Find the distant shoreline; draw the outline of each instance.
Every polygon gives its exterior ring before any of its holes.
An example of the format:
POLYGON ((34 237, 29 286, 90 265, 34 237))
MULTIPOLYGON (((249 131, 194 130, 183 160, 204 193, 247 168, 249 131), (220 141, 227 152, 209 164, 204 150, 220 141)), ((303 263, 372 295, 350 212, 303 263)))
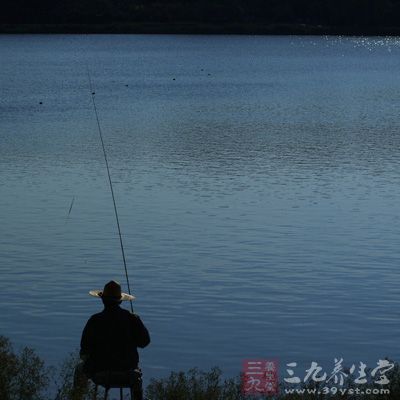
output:
POLYGON ((348 36, 400 36, 400 27, 339 27, 301 24, 297 25, 286 25, 282 24, 278 25, 230 23, 221 25, 192 23, 169 24, 165 23, 106 23, 102 24, 0 24, 0 34, 213 34, 217 35, 224 34, 251 35, 325 35, 348 36))

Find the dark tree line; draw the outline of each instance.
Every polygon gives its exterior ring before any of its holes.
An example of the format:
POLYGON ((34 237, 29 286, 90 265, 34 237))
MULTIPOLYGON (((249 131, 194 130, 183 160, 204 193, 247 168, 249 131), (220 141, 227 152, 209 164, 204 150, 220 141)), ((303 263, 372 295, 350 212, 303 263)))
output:
POLYGON ((400 0, 215 0, 67 0, 3 0, 0 15, 0 24, 93 24, 116 23, 166 23, 170 24, 191 23, 217 24, 300 24, 345 27, 400 27, 400 0))

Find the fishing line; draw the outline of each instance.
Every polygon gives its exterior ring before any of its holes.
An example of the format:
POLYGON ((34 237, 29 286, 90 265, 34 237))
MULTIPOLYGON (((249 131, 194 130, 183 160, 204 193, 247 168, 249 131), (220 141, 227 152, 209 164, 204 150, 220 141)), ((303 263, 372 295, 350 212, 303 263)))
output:
MULTIPOLYGON (((126 260, 124 248, 121 231, 118 212, 113 188, 109 166, 108 160, 103 137, 102 131, 99 119, 98 112, 95 100, 95 93, 94 88, 90 74, 89 68, 87 66, 87 72, 89 85, 92 101, 94 111, 97 123, 98 131, 100 139, 107 171, 109 185, 112 197, 113 204, 117 227, 118 229, 119 239, 126 279, 127 284, 128 292, 131 295, 130 283, 128 273, 126 260)), ((133 313, 133 307, 132 300, 130 300, 130 308, 133 313)))

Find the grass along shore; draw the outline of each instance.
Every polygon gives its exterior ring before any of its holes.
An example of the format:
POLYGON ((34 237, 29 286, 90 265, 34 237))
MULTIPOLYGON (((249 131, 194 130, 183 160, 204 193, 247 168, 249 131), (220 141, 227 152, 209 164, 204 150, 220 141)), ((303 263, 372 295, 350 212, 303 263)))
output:
MULTIPOLYGON (((76 364, 79 360, 76 354, 72 354, 57 368, 47 366, 33 349, 26 347, 16 352, 10 340, 0 335, 0 400, 77 400, 72 393, 73 372, 76 364)), ((254 398, 242 394, 240 376, 233 378, 224 378, 220 369, 216 367, 208 371, 202 371, 195 368, 184 372, 172 372, 165 378, 152 379, 145 389, 145 394, 149 400, 249 400, 254 398)), ((284 394, 285 386, 280 387, 280 394, 276 396, 261 396, 255 397, 259 400, 267 399, 272 400, 329 399, 334 400, 338 399, 345 400, 366 398, 370 400, 398 400, 400 396, 400 365, 395 362, 395 367, 386 374, 391 383, 383 387, 391 393, 381 394, 358 395, 350 394, 323 394, 307 393, 314 390, 318 391, 318 386, 314 384, 302 387, 305 393, 284 394)), ((362 385, 362 390, 380 390, 380 386, 372 382, 362 385)), ((83 395, 83 400, 93 400, 93 386, 89 386, 83 395)), ((354 388, 358 385, 345 383, 344 388, 349 389, 354 388)), ((101 390, 98 395, 99 400, 103 398, 101 390)))

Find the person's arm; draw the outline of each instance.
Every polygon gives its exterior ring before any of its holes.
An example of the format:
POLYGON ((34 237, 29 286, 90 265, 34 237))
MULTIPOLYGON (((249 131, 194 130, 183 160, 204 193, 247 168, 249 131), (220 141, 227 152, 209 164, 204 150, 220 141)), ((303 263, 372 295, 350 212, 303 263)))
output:
POLYGON ((92 324, 93 322, 91 318, 87 321, 87 322, 82 333, 80 349, 80 358, 85 361, 89 356, 91 352, 92 334, 92 324))
POLYGON ((150 342, 150 337, 149 333, 147 329, 141 320, 139 316, 135 314, 130 314, 132 315, 133 327, 134 336, 137 348, 138 347, 143 348, 147 346, 150 342))

